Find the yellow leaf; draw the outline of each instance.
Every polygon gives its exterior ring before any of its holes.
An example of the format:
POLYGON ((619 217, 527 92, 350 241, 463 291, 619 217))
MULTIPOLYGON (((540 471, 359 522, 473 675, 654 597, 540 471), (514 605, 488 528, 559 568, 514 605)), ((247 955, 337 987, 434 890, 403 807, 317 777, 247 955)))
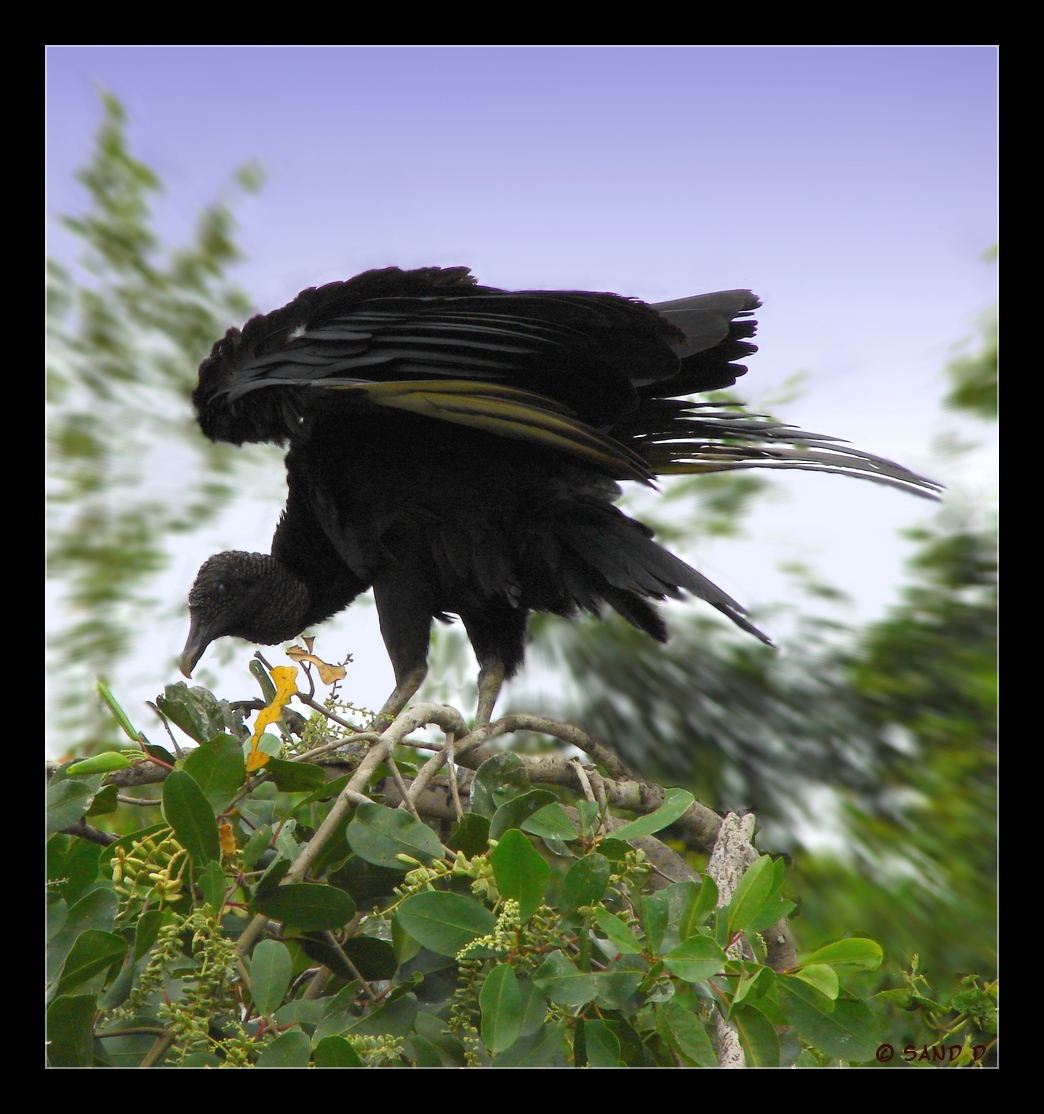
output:
POLYGON ((246 762, 246 769, 249 773, 261 768, 268 762, 270 756, 258 750, 258 744, 265 728, 279 719, 282 707, 289 702, 296 693, 297 666, 276 666, 271 671, 271 677, 276 689, 275 696, 269 705, 259 713, 255 722, 254 732, 251 741, 251 751, 246 762))
POLYGON ((271 756, 262 751, 256 749, 256 743, 252 743, 253 748, 247 758, 245 764, 247 774, 252 773, 261 768, 268 762, 271 756))
POLYGON ((345 667, 338 665, 333 665, 324 661, 311 653, 311 639, 306 639, 310 649, 306 652, 295 646, 287 649, 285 654, 296 662, 306 661, 315 665, 319 673, 321 681, 328 685, 337 680, 343 679, 346 675, 345 667))

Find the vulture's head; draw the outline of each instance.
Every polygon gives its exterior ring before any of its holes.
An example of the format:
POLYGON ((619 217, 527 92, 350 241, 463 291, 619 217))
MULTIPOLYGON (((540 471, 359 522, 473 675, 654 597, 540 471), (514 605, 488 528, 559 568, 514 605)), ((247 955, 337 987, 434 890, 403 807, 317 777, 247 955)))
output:
POLYGON ((229 550, 209 558, 201 567, 189 595, 190 632, 180 660, 181 671, 188 678, 211 641, 230 634, 258 644, 272 645, 292 639, 304 629, 309 599, 308 589, 289 574, 277 560, 269 555, 229 550))

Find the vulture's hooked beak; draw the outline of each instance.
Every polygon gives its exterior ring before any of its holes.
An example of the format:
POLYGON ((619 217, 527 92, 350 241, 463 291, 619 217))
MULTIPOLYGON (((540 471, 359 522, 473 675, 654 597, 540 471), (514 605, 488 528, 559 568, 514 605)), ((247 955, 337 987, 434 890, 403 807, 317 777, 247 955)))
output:
POLYGON ((180 659, 180 670, 185 677, 190 678, 193 670, 212 640, 202 619, 197 616, 192 616, 189 634, 180 659))

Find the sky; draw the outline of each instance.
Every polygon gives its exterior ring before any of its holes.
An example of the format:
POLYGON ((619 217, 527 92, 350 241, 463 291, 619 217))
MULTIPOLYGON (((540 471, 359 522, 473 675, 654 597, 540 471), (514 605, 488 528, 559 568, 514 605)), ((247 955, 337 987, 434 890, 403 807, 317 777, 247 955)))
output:
MULTIPOLYGON (((233 274, 261 312, 283 305, 301 289, 383 266, 468 265, 484 284, 516 289, 590 288, 660 301, 717 289, 751 288, 761 297, 757 353, 739 387, 741 398, 803 428, 835 435, 944 481, 957 502, 987 498, 993 483, 993 452, 986 433, 941 410, 943 367, 995 298, 995 270, 981 258, 997 238, 997 56, 995 48, 61 48, 47 50, 47 250, 61 261, 75 258, 76 245, 53 218, 81 212, 86 197, 72 175, 85 160, 101 116, 97 87, 115 92, 128 110, 131 150, 166 182, 156 221, 165 238, 186 239, 199 211, 225 190, 236 166, 258 159, 269 175, 262 192, 235 204, 245 261, 233 274), (932 446, 947 429, 985 442, 956 462, 939 457, 932 446), (795 373, 805 374, 799 398, 771 402, 795 373)), ((755 509, 740 540, 704 542, 686 556, 726 591, 753 609, 813 607, 779 565, 802 561, 853 598, 838 619, 877 619, 896 598, 910 546, 897 533, 935 515, 932 505, 893 490, 842 478, 777 472, 779 495, 755 509)), ((216 525, 177 541, 156 592, 183 600, 200 563, 218 548, 266 550, 281 506, 282 472, 276 457, 270 491, 231 511, 216 525)), ((350 694, 360 703, 378 707, 393 685, 372 608, 356 607, 322 629, 327 650, 355 653, 350 694)), ((188 620, 179 618, 144 632, 122 683, 129 707, 173 681, 188 620)), ((245 689, 246 645, 233 666, 199 676, 245 689)), ((773 635, 786 634, 787 618, 778 612, 773 635)))

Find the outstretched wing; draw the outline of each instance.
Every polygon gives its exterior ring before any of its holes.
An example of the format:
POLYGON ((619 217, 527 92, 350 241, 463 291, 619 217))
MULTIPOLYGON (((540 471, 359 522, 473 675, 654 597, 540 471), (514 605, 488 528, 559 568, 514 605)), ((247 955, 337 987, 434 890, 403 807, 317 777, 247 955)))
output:
POLYGON ((203 364, 194 398, 203 431, 214 440, 286 442, 307 426, 308 415, 328 409, 334 396, 355 406, 397 409, 571 454, 618 478, 648 481, 653 475, 765 467, 828 471, 871 479, 929 495, 939 487, 897 465, 846 446, 834 438, 808 433, 744 411, 682 402, 678 397, 728 387, 747 369, 736 362, 754 352, 756 296, 745 290, 724 291, 649 306, 614 294, 560 291, 509 292, 478 286, 464 267, 404 272, 393 267, 301 293, 292 303, 226 334, 203 364))
MULTIPOLYGON (((643 459, 608 431, 625 416, 639 411, 643 394, 677 378, 677 388, 708 389, 689 365, 730 335, 730 313, 758 304, 749 292, 732 292, 668 304, 667 315, 620 295, 561 291, 507 292, 476 286, 465 269, 406 272, 389 269, 303 293, 286 307, 250 321, 241 333, 231 329, 200 368, 200 385, 193 396, 204 432, 213 439, 234 442, 292 440, 311 414, 326 407, 332 390, 358 405, 400 409, 579 456, 617 477, 647 481, 652 474, 643 459)), ((711 379, 721 379, 727 362, 718 351, 711 379)), ((732 367, 724 373, 730 383, 746 368, 732 367)))

